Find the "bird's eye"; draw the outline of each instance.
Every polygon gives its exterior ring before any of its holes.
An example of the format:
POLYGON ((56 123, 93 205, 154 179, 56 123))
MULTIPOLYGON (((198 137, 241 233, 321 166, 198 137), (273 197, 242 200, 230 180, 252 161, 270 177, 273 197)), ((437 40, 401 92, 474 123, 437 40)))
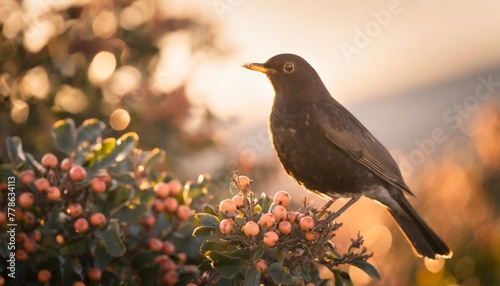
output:
POLYGON ((292 62, 288 62, 283 65, 283 71, 286 73, 293 73, 295 70, 294 64, 292 62))

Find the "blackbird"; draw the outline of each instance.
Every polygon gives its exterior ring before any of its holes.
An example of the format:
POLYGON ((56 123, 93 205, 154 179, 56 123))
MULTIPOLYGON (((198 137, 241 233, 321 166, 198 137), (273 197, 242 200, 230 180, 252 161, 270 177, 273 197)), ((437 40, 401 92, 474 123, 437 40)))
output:
POLYGON ((388 151, 351 113, 331 96, 317 73, 309 63, 299 56, 292 54, 281 54, 270 58, 265 64, 251 63, 242 66, 248 69, 265 73, 275 89, 275 96, 270 117, 270 134, 275 151, 286 172, 300 184, 311 191, 334 198, 344 197, 351 198, 340 210, 344 211, 362 196, 378 201, 387 208, 414 249, 419 254, 432 259, 451 257, 452 251, 424 221, 410 204, 405 195, 414 196, 403 178, 397 164, 388 151))

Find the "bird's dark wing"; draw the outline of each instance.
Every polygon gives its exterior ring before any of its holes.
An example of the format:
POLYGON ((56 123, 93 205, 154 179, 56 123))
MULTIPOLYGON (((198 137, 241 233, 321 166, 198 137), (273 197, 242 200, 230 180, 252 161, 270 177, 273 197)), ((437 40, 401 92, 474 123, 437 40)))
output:
POLYGON ((409 188, 404 181, 398 166, 388 151, 359 121, 346 109, 332 98, 332 102, 318 102, 315 109, 317 113, 315 117, 318 121, 317 123, 325 135, 328 140, 346 152, 348 155, 385 181, 403 191, 413 195, 409 188))

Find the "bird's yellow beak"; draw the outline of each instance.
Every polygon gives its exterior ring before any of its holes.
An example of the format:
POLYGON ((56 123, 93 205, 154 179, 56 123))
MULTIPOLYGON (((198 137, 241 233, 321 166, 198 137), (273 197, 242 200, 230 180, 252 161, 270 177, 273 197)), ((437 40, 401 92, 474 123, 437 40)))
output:
POLYGON ((242 65, 245 68, 256 71, 261 72, 267 74, 272 74, 276 73, 276 70, 264 67, 264 65, 259 63, 249 63, 242 65))

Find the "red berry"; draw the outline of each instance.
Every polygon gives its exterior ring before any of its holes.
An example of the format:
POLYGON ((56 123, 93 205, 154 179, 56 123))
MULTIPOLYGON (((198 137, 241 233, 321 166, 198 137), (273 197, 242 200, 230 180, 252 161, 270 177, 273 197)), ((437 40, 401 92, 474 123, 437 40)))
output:
POLYGON ((156 223, 156 218, 154 216, 150 215, 144 215, 142 219, 142 223, 147 227, 149 228, 153 227, 156 223))
POLYGON ((35 185, 38 191, 41 192, 47 191, 49 189, 50 185, 49 181, 45 178, 40 178, 35 181, 35 185))
POLYGON ((90 281, 95 282, 97 282, 101 280, 102 274, 101 270, 100 270, 96 268, 92 268, 88 270, 87 275, 90 281))
POLYGON ((265 272, 267 270, 268 266, 267 262, 264 260, 263 259, 259 259, 255 264, 256 269, 261 273, 265 272))
POLYGON ((148 246, 149 244, 149 249, 155 251, 160 251, 162 249, 163 245, 162 241, 156 238, 151 238, 149 241, 148 246))
POLYGON ((26 233, 25 232, 21 232, 17 234, 16 237, 16 242, 21 243, 23 243, 28 237, 26 233))
POLYGON ((275 194, 274 199, 275 203, 282 206, 287 207, 289 204, 291 199, 289 193, 285 191, 280 191, 275 194))
POLYGON ((19 201, 18 199, 19 205, 23 208, 29 208, 33 205, 34 201, 34 197, 32 193, 28 192, 23 192, 19 197, 19 201))
POLYGON ((235 195, 232 199, 235 203, 237 208, 239 208, 243 206, 243 197, 239 195, 235 195))
POLYGON ((176 264, 173 260, 169 259, 167 259, 161 263, 161 267, 163 271, 167 272, 170 271, 175 270, 177 265, 176 264))
POLYGON ((97 193, 101 193, 105 192, 106 188, 106 184, 101 178, 97 177, 96 177, 92 179, 90 185, 92 190, 97 193))
POLYGON ((258 224, 252 221, 250 221, 246 223, 244 227, 244 232, 246 236, 250 237, 254 237, 258 235, 260 229, 258 224))
POLYGON ((278 230, 282 233, 286 235, 287 234, 289 234, 292 230, 292 226, 290 222, 288 221, 281 221, 278 226, 278 230))
POLYGON ((87 174, 86 170, 81 166, 77 165, 76 165, 72 167, 69 172, 69 177, 70 175, 71 180, 76 181, 76 182, 84 180, 86 178, 87 174))
POLYGON ((308 216, 304 216, 304 217, 300 219, 300 223, 299 223, 301 230, 308 231, 312 230, 312 229, 314 226, 314 221, 312 217, 308 216))
POLYGON ((8 216, 6 211, 0 211, 0 225, 2 225, 2 226, 7 223, 8 216))
POLYGON ((163 212, 164 210, 164 206, 163 201, 159 199, 155 199, 152 203, 152 209, 156 211, 157 212, 163 212))
POLYGON ((179 265, 184 265, 187 261, 187 257, 186 253, 179 253, 178 252, 177 257, 179 260, 179 265))
POLYGON ((105 171, 100 171, 98 175, 99 178, 104 181, 105 184, 109 184, 111 182, 111 178, 109 174, 105 171))
POLYGON ((276 221, 274 215, 270 213, 264 213, 260 218, 258 223, 264 228, 270 228, 274 225, 276 221))
POLYGON ((167 197, 163 202, 165 212, 170 213, 175 213, 179 205, 179 204, 176 198, 172 197, 167 197))
POLYGON ((41 232, 39 232, 41 231, 37 229, 35 230, 29 234, 29 237, 35 241, 35 242, 39 242, 41 240, 42 236, 41 232))
POLYGON ((243 176, 239 176, 238 179, 240 185, 243 190, 248 190, 249 187, 252 182, 252 181, 249 177, 245 176, 241 175, 243 176))
POLYGON ((169 241, 164 241, 162 244, 162 252, 168 255, 173 255, 175 252, 175 248, 174 244, 169 241))
POLYGON ((160 264, 170 259, 169 256, 165 255, 159 255, 155 257, 153 261, 156 264, 160 264))
POLYGON ((49 187, 49 189, 47 191, 47 197, 52 201, 58 201, 60 199, 61 195, 60 189, 58 187, 52 186, 54 187, 49 187))
POLYGON ((219 229, 221 233, 227 235, 232 233, 234 226, 234 221, 231 219, 225 219, 221 221, 219 225, 219 229))
POLYGON ((177 284, 179 279, 178 278, 178 274, 174 271, 173 270, 166 273, 163 278, 164 283, 165 283, 170 286, 173 285, 177 284))
POLYGON ((25 251, 30 254, 35 252, 37 247, 37 245, 35 241, 30 238, 26 238, 23 243, 22 245, 25 251))
POLYGON ((44 168, 48 168, 52 169, 56 168, 58 164, 58 160, 56 156, 54 154, 50 153, 47 153, 42 157, 41 162, 42 166, 46 167, 44 168))
POLYGON ((48 283, 51 279, 51 274, 48 270, 44 269, 43 269, 38 272, 38 274, 37 279, 39 283, 44 284, 48 283))
POLYGON ((28 255, 26 251, 22 249, 18 249, 16 252, 16 259, 20 261, 24 261, 27 260, 28 256, 28 255))
POLYGON ((61 169, 64 173, 65 172, 69 171, 72 166, 72 161, 68 158, 66 158, 62 160, 61 165, 61 169))
POLYGON ((86 286, 85 283, 84 283, 81 281, 76 281, 71 285, 74 286, 86 286))
POLYGON ((82 206, 78 203, 72 203, 71 205, 70 203, 66 211, 69 216, 74 217, 78 217, 82 215, 83 211, 82 206))
POLYGON ((157 198, 166 198, 170 193, 170 188, 168 184, 163 182, 159 182, 161 183, 156 184, 154 188, 154 192, 157 198))
POLYGON ((23 215, 23 220, 26 226, 32 226, 36 223, 36 219, 32 212, 26 211, 23 215))
POLYGON ((224 199, 220 204, 219 209, 223 212, 229 215, 234 215, 236 210, 236 203, 231 199, 224 199))
POLYGON ((75 221, 74 226, 74 228, 77 233, 83 233, 87 231, 89 227, 89 225, 88 221, 84 218, 79 218, 75 221))
POLYGON ((287 218, 287 212, 286 208, 280 205, 277 205, 273 210, 272 212, 276 220, 277 221, 279 222, 287 218))
POLYGON ((21 171, 20 176, 19 174, 20 180, 23 185, 27 185, 33 183, 35 180, 35 174, 33 170, 26 170, 22 172, 21 171))
POLYGON ((168 184, 170 191, 170 195, 172 196, 176 196, 180 194, 183 190, 183 186, 182 184, 179 180, 175 179, 174 179, 170 181, 169 180, 168 184))
POLYGON ((305 235, 305 238, 309 241, 313 241, 317 240, 320 236, 318 232, 308 231, 307 231, 305 235))
POLYGON ((287 214, 287 219, 290 223, 294 223, 296 220, 297 214, 295 212, 291 211, 290 210, 287 214))
POLYGON ((278 242, 279 241, 279 237, 277 233, 273 231, 269 231, 264 234, 263 239, 264 244, 269 247, 275 246, 278 242))
POLYGON ((90 221, 93 226, 97 226, 99 227, 104 225, 105 223, 106 225, 106 217, 101 213, 95 213, 91 215, 90 220, 90 221))
POLYGON ((176 212, 176 217, 181 221, 185 221, 189 219, 191 217, 192 213, 190 207, 185 205, 180 205, 182 206, 179 206, 176 212))

